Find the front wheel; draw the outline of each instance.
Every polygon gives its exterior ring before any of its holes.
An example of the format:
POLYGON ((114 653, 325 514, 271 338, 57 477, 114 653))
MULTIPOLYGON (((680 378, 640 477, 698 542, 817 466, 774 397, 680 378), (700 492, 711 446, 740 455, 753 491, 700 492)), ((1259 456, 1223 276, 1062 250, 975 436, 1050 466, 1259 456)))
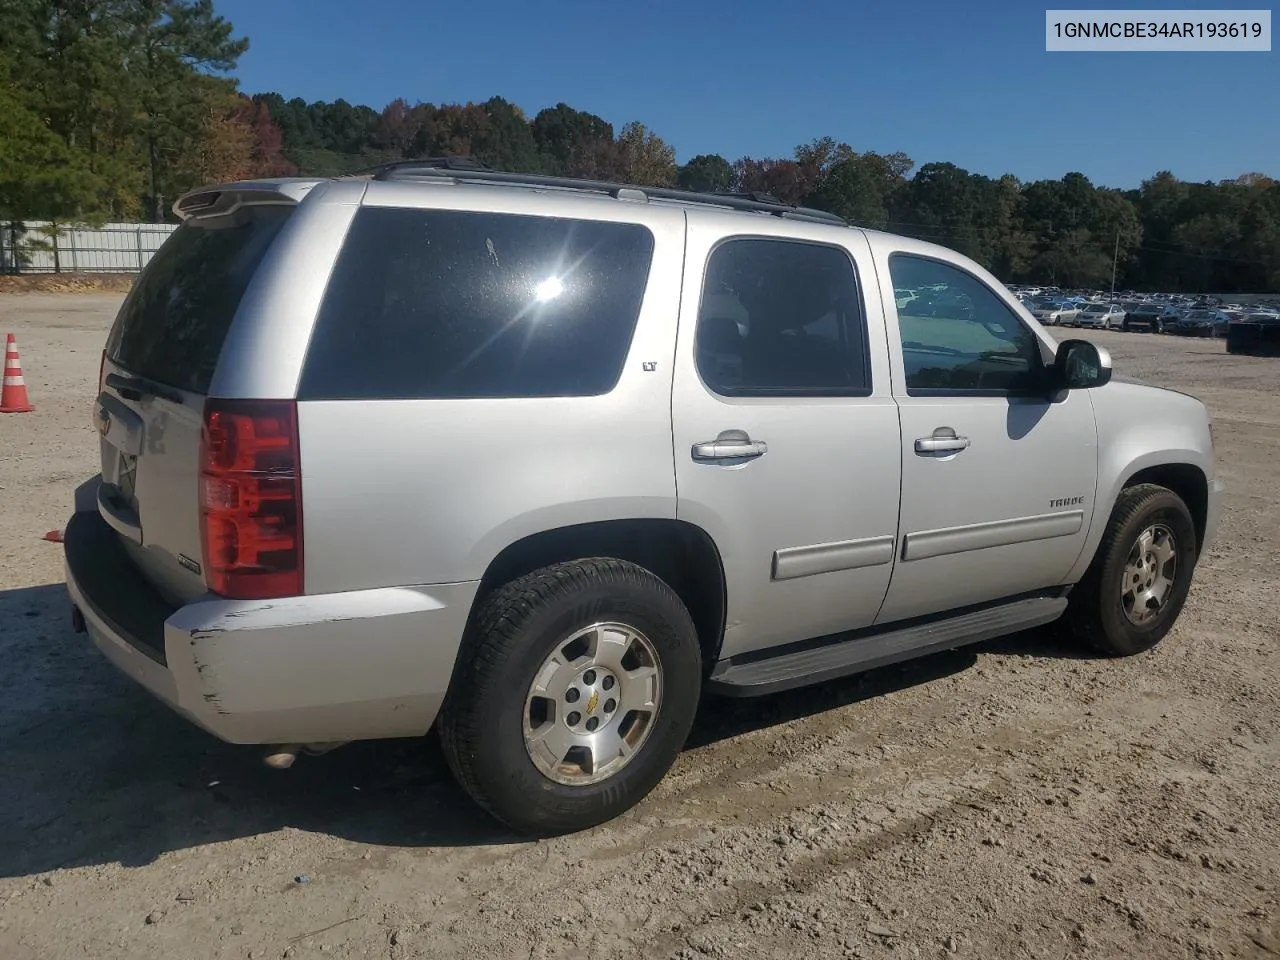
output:
POLYGON ((702 671, 699 641, 687 609, 671 588, 644 568, 620 560, 603 558, 556 564, 502 586, 480 604, 465 638, 441 715, 440 735, 447 761, 460 784, 478 804, 507 825, 526 834, 545 835, 581 830, 614 818, 639 802, 658 784, 676 758, 692 726, 701 690, 702 671))
POLYGON ((1152 483, 1126 488, 1119 497, 1090 570, 1070 598, 1070 617, 1077 634, 1100 651, 1119 656, 1136 654, 1155 646, 1172 628, 1185 602, 1197 556, 1197 536, 1192 518, 1183 500, 1170 490, 1152 483))

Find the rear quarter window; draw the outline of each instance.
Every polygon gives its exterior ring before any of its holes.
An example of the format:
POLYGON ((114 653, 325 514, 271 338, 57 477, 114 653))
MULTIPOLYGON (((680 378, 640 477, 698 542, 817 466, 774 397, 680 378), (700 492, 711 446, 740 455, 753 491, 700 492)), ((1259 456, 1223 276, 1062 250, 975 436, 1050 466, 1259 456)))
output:
POLYGON ((369 207, 358 212, 338 259, 319 312, 300 382, 299 400, 593 396, 611 392, 621 375, 645 292, 653 250, 653 234, 641 225, 507 214, 369 207))
POLYGON ((235 214, 206 221, 188 221, 172 234, 144 269, 122 307, 107 341, 107 356, 130 372, 184 390, 204 395, 208 391, 226 336, 247 286, 277 234, 294 210, 293 205, 262 205, 242 208, 235 214))

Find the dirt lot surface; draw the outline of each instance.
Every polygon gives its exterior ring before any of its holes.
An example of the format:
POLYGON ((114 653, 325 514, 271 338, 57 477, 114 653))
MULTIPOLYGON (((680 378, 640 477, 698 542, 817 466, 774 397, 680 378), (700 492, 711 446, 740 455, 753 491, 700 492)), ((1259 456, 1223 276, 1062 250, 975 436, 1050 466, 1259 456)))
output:
POLYGON ((127 293, 131 287, 136 274, 115 274, 61 273, 61 274, 0 275, 0 294, 55 293, 127 293))
POLYGON ((15 331, 36 413, 0 417, 0 958, 244 958, 336 956, 392 958, 864 957, 1208 958, 1280 955, 1280 606, 1280 363, 1225 355, 1221 343, 1099 332, 1123 373, 1199 394, 1211 406, 1228 498, 1218 541, 1204 559, 1180 625, 1154 653, 1122 661, 1094 659, 1046 630, 764 701, 706 701, 687 752, 649 800, 620 820, 588 833, 537 843, 517 841, 473 809, 430 746, 415 742, 357 744, 281 773, 264 768, 255 749, 223 745, 185 723, 119 675, 69 625, 59 547, 40 538, 67 518, 74 486, 97 470, 89 413, 101 345, 119 295, 0 296, 0 332, 15 331))

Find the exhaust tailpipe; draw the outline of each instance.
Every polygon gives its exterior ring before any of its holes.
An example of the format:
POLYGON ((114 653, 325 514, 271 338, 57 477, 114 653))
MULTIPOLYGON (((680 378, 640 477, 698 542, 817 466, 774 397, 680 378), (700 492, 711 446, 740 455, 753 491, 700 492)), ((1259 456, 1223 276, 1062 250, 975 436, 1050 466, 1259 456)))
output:
POLYGON ((344 745, 350 741, 337 741, 303 744, 279 744, 268 747, 263 759, 266 765, 275 769, 287 769, 293 765, 299 754, 304 752, 310 756, 321 756, 344 745))

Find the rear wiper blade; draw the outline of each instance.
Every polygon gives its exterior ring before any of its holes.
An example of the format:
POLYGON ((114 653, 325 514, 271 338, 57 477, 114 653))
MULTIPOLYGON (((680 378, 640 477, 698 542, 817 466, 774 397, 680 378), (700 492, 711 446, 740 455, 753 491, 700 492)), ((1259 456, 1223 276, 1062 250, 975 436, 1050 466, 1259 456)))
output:
POLYGON ((109 373, 105 379, 105 384, 112 387, 126 399, 137 401, 149 396, 167 400, 180 405, 184 402, 183 394, 150 379, 135 375, 127 376, 116 373, 109 373))

